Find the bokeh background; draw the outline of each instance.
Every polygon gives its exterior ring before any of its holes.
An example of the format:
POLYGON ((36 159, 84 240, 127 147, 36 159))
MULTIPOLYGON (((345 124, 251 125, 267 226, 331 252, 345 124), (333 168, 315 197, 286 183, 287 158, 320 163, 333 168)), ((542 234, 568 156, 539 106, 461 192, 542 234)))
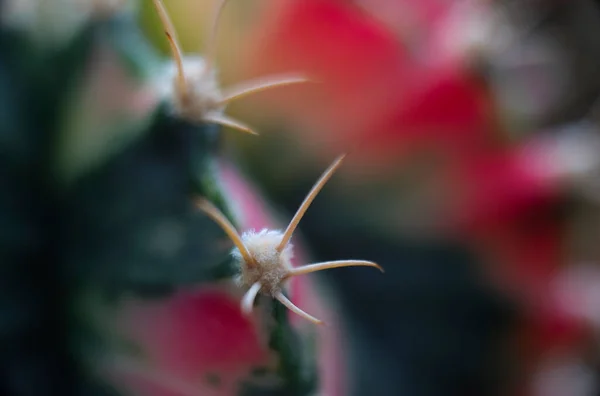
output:
MULTIPOLYGON (((344 166, 321 193, 300 224, 300 232, 313 257, 319 260, 350 258, 375 260, 386 269, 385 275, 361 268, 332 271, 316 275, 333 288, 348 333, 345 346, 353 395, 428 395, 600 396, 600 1, 584 0, 230 0, 223 13, 218 32, 218 63, 223 86, 249 78, 279 72, 305 72, 318 82, 258 94, 235 103, 227 112, 258 129, 261 139, 227 131, 229 155, 281 213, 292 214, 323 169, 341 152, 349 153, 344 166)), ((211 0, 167 0, 166 4, 187 53, 203 53, 215 2, 211 0)), ((150 0, 142 13, 143 23, 154 42, 168 54, 168 46, 150 0)))

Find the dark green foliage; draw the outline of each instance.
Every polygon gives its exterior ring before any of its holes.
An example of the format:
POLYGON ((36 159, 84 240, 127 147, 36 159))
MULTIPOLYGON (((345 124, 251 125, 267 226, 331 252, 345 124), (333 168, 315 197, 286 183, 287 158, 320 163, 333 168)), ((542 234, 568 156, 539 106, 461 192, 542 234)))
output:
MULTIPOLYGON (((318 375, 315 363, 315 345, 306 345, 289 323, 287 308, 277 301, 272 301, 272 314, 277 324, 273 329, 270 336, 269 347, 279 354, 281 361, 277 375, 285 380, 281 385, 272 387, 263 386, 252 384, 247 384, 241 396, 302 396, 311 395, 318 390, 318 375)), ((260 372, 256 374, 265 374, 260 372)))
POLYGON ((222 232, 213 222, 193 208, 192 192, 221 202, 217 187, 200 185, 199 180, 210 180, 210 158, 217 148, 217 131, 209 127, 196 127, 166 116, 164 109, 157 109, 151 129, 66 187, 59 182, 53 165, 60 140, 60 119, 67 110, 68 93, 74 90, 89 62, 93 48, 101 43, 115 44, 130 71, 144 77, 144 43, 132 28, 131 18, 92 22, 65 47, 51 49, 39 48, 22 32, 0 31, 0 214, 0 344, 0 390, 7 395, 34 395, 107 394, 104 386, 91 386, 79 371, 68 350, 74 339, 92 339, 76 332, 92 331, 70 315, 71 306, 88 287, 113 297, 125 291, 142 293, 171 290, 176 286, 232 276, 232 269, 222 232), (174 232, 174 244, 168 252, 157 249, 161 232, 174 232))
POLYGON ((306 395, 316 391, 317 387, 317 378, 316 367, 312 365, 315 357, 310 355, 315 353, 314 349, 303 346, 299 337, 293 330, 287 319, 288 311, 280 302, 276 301, 273 304, 273 316, 276 320, 278 324, 271 334, 270 347, 281 354, 281 362, 280 373, 281 377, 287 379, 284 395, 306 395))
POLYGON ((56 286, 56 259, 48 253, 49 247, 44 236, 53 223, 52 215, 47 213, 48 204, 43 197, 46 192, 46 176, 43 170, 47 154, 44 145, 50 132, 46 127, 50 118, 49 103, 41 94, 42 88, 35 82, 40 78, 36 73, 36 65, 43 57, 35 54, 28 42, 21 36, 10 32, 0 31, 0 186, 0 259, 2 263, 0 277, 0 344, 0 390, 7 395, 39 395, 42 388, 45 395, 71 394, 66 388, 68 357, 61 345, 60 335, 62 331, 60 314, 55 308, 62 297, 56 286))
MULTIPOLYGON (((194 186, 193 163, 197 155, 209 156, 202 141, 203 136, 209 132, 168 117, 161 111, 157 116, 150 131, 140 140, 109 160, 105 165, 80 179, 73 187, 73 192, 66 206, 67 213, 65 234, 67 245, 71 247, 66 262, 69 266, 68 272, 75 274, 74 281, 85 288, 90 280, 106 290, 145 290, 214 280, 214 275, 218 273, 218 266, 229 261, 229 246, 217 243, 224 237, 221 229, 194 206, 192 191, 206 195, 201 185, 194 186)), ((233 275, 221 270, 221 276, 233 275)))

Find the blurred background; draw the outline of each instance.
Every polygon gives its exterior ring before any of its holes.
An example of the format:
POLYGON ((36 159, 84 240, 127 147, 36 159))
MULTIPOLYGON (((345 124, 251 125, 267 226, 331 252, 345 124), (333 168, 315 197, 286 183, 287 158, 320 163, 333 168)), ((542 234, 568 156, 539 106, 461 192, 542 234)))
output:
MULTIPOLYGON (((269 91, 235 103, 227 112, 257 128, 262 138, 227 132, 229 154, 280 211, 292 215, 320 173, 342 152, 348 153, 347 161, 315 201, 300 225, 300 231, 315 260, 351 258, 375 260, 386 269, 385 277, 368 269, 351 269, 315 274, 334 288, 349 333, 348 358, 352 367, 351 387, 356 395, 427 395, 600 396, 600 2, 592 0, 230 0, 223 13, 218 32, 218 62, 223 85, 278 72, 304 72, 319 82, 269 91)), ((214 0, 166 0, 186 53, 203 53, 214 0)), ((154 42, 168 54, 168 47, 151 2, 144 2, 143 22, 154 42)))

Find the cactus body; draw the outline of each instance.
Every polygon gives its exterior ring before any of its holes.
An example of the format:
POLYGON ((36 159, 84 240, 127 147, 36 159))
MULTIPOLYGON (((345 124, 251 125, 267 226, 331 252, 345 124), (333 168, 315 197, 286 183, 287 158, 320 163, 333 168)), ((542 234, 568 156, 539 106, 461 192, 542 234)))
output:
MULTIPOLYGON (((283 305, 265 298, 253 317, 243 317, 238 305, 243 292, 234 283, 235 268, 230 255, 232 245, 221 229, 195 207, 193 198, 201 195, 215 204, 235 223, 240 222, 231 211, 247 196, 230 196, 219 173, 220 128, 215 125, 191 123, 174 116, 161 90, 163 63, 137 28, 134 9, 129 4, 99 0, 87 2, 64 1, 59 12, 40 19, 40 8, 10 8, 25 4, 13 1, 0 4, 6 12, 0 26, 0 158, 0 186, 2 283, 1 344, 2 379, 0 385, 7 395, 73 394, 82 395, 249 395, 269 389, 270 394, 307 395, 315 393, 318 385, 312 334, 302 333, 289 322, 283 305)), ((242 209, 241 217, 253 216, 242 209)))

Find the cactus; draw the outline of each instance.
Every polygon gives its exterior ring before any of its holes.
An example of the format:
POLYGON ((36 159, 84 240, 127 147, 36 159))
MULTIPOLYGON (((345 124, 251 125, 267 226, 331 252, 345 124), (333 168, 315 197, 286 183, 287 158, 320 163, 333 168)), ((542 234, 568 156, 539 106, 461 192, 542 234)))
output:
MULTIPOLYGON (((248 197, 231 195, 231 179, 222 178, 223 163, 219 156, 222 125, 252 132, 250 128, 224 115, 224 106, 233 99, 266 87, 306 81, 305 76, 287 75, 256 82, 221 93, 213 75, 212 59, 195 58, 186 64, 162 3, 155 2, 171 42, 176 62, 165 62, 149 44, 136 23, 137 4, 124 0, 65 0, 58 2, 7 0, 0 2, 0 136, 2 235, 0 253, 2 260, 2 388, 9 395, 69 394, 86 395, 250 395, 267 391, 271 394, 310 395, 320 391, 315 328, 293 325, 283 304, 262 295, 251 316, 239 309, 245 291, 234 282, 239 269, 230 253, 233 246, 219 225, 196 206, 194 197, 203 197, 236 226, 251 213, 235 212, 248 197), (200 65, 210 71, 193 84, 188 69, 200 65), (207 83, 211 88, 208 102, 199 94, 207 83)), ((300 283, 294 283, 294 295, 306 288, 300 283)))

